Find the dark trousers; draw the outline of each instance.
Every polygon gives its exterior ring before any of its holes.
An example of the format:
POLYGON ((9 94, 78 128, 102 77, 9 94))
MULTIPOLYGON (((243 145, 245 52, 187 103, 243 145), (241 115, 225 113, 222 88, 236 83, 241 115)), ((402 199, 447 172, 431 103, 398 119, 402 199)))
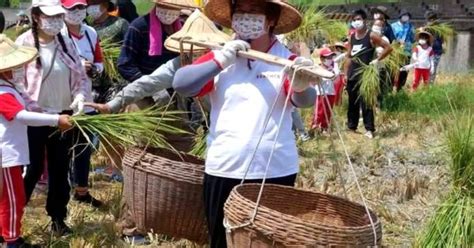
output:
POLYGON ((67 214, 67 206, 70 196, 70 187, 68 177, 70 162, 70 156, 69 154, 72 142, 72 135, 70 131, 63 134, 56 128, 50 127, 28 127, 28 136, 30 156, 30 164, 27 168, 24 181, 26 196, 28 202, 37 183, 43 173, 45 162, 47 160, 48 178, 48 190, 46 208, 48 215, 53 219, 57 219, 61 220, 65 218, 67 214), (45 160, 46 153, 47 156, 45 160))
MULTIPOLYGON (((227 248, 225 229, 223 225, 224 213, 224 204, 233 188, 241 183, 241 179, 234 179, 218 177, 205 174, 204 179, 204 192, 205 212, 207 219, 210 241, 210 248, 227 248)), ((296 178, 296 174, 295 174, 284 177, 268 179, 267 178, 266 183, 290 186, 294 186, 296 178)), ((263 180, 249 180, 244 183, 259 183, 263 180)))
MULTIPOLYGON (((400 91, 406 84, 407 79, 409 71, 400 71, 397 86, 397 91, 400 91)), ((410 64, 411 58, 412 57, 408 57, 405 61, 404 65, 406 65, 410 64)))
POLYGON ((348 110, 347 114, 348 122, 347 124, 349 129, 356 130, 358 126, 359 121, 360 111, 362 109, 363 120, 366 130, 374 132, 375 131, 374 116, 374 112, 364 101, 360 96, 359 91, 358 78, 348 80, 347 87, 349 104, 348 105, 348 110))
MULTIPOLYGON (((88 140, 80 130, 76 129, 74 132, 73 143, 74 147, 72 156, 73 166, 72 181, 75 186, 82 187, 88 187, 88 179, 90 171, 90 162, 93 149, 92 145, 88 143, 94 140, 94 135, 88 132, 88 140)), ((86 113, 86 115, 95 115, 98 113, 94 111, 90 113, 86 113)))
MULTIPOLYGON (((90 161, 92 153, 92 148, 83 134, 79 131, 75 131, 73 142, 74 146, 72 157, 73 165, 72 177, 72 181, 75 186, 82 187, 88 187, 88 181, 90 166, 90 161)), ((92 141, 94 137, 93 135, 89 135, 89 139, 92 141)))

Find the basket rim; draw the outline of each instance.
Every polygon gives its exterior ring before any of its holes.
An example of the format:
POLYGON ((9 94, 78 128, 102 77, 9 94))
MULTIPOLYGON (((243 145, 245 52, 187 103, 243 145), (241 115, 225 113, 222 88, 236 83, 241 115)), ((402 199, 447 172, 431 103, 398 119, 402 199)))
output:
MULTIPOLYGON (((346 226, 328 225, 323 223, 319 223, 315 224, 310 222, 305 221, 299 217, 277 211, 264 205, 260 205, 259 208, 263 208, 272 211, 277 212, 281 215, 291 218, 296 222, 300 224, 307 225, 316 226, 325 228, 325 227, 333 229, 344 230, 364 230, 370 228, 371 230, 373 225, 369 224, 361 226, 346 226)), ((363 208, 365 212, 365 207, 360 204, 341 197, 336 196, 319 192, 287 186, 280 185, 274 184, 265 184, 264 188, 265 187, 271 187, 282 188, 293 191, 301 191, 313 194, 316 194, 328 196, 330 198, 335 198, 363 208)), ((235 186, 232 190, 231 194, 233 193, 242 200, 247 202, 255 206, 256 202, 249 199, 243 196, 238 190, 244 187, 253 187, 258 186, 259 189, 262 184, 254 183, 250 183, 248 184, 242 184, 235 186)), ((376 229, 381 223, 378 216, 369 208, 370 215, 371 213, 373 217, 373 222, 376 229)), ((258 219, 258 213, 256 217, 258 219)))

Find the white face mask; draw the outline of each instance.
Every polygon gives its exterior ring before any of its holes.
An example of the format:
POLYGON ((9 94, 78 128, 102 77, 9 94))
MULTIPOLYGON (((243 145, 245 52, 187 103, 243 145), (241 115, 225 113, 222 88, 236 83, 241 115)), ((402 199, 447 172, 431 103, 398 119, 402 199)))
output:
POLYGON ((256 39, 267 33, 265 29, 265 24, 266 16, 261 14, 242 14, 238 13, 233 15, 232 20, 232 28, 236 33, 240 39, 249 40, 256 39))
POLYGON ((100 4, 96 4, 98 5, 91 5, 87 7, 87 14, 91 16, 94 20, 96 20, 102 16, 103 12, 102 12, 100 4))
POLYGON ((64 25, 64 22, 62 17, 40 17, 41 24, 40 25, 41 30, 43 30, 46 34, 51 36, 55 36, 60 32, 64 25))
POLYGON ((404 22, 408 22, 410 19, 411 18, 407 15, 405 15, 401 17, 401 21, 404 22))
POLYGON ((178 10, 173 10, 156 7, 155 14, 156 12, 156 15, 160 21, 162 23, 166 25, 170 25, 176 21, 178 19, 180 15, 180 11, 178 10))
POLYGON ((427 40, 423 39, 421 39, 417 42, 421 45, 426 45, 427 44, 427 40))
POLYGON ((334 62, 333 63, 333 59, 325 59, 323 63, 326 67, 332 67, 334 62))
POLYGON ((379 13, 375 13, 373 16, 375 21, 376 20, 377 20, 381 18, 383 16, 379 13))
POLYGON ((356 29, 356 30, 360 30, 364 27, 364 23, 363 20, 355 20, 357 21, 352 21, 352 24, 351 22, 352 27, 356 29))
POLYGON ((86 9, 77 9, 75 10, 66 10, 65 19, 65 20, 68 24, 77 25, 82 23, 86 16, 86 9))
POLYGON ((372 29, 373 32, 378 34, 379 35, 383 34, 382 33, 382 27, 378 26, 373 26, 372 29))

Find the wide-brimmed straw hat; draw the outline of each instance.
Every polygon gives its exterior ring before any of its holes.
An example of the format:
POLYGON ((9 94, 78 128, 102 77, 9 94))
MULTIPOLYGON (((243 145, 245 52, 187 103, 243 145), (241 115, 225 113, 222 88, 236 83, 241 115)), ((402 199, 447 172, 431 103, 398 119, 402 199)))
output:
MULTIPOLYGON (((274 34, 280 34, 287 33, 299 27, 302 21, 302 17, 299 11, 291 5, 285 0, 246 0, 253 3, 258 2, 277 5, 280 9, 280 16, 276 25, 274 29, 274 34)), ((205 6, 204 9, 205 14, 213 21, 227 28, 231 28, 232 18, 232 10, 233 6, 232 2, 236 0, 209 0, 205 6)))
MULTIPOLYGON (((231 37, 217 28, 211 20, 200 11, 196 9, 189 17, 186 21, 181 29, 177 32, 167 38, 164 44, 167 49, 176 52, 181 52, 180 41, 178 40, 188 37, 194 40, 203 42, 220 43, 224 43, 231 40, 231 37)), ((183 48, 182 46, 184 52, 190 52, 191 48, 191 44, 187 43, 183 43, 183 48)), ((193 47, 193 52, 197 52, 207 50, 207 48, 199 47, 195 45, 193 47)))
POLYGON ((161 6, 167 8, 180 10, 183 9, 192 9, 199 8, 199 6, 192 0, 155 0, 153 1, 157 6, 161 6))
POLYGON ((429 45, 432 45, 434 40, 434 36, 424 28, 421 28, 417 29, 415 40, 419 40, 419 38, 421 34, 426 34, 427 36, 428 34, 429 40, 428 39, 429 45))
POLYGON ((7 71, 20 66, 24 64, 28 63, 36 58, 38 53, 36 48, 32 47, 20 46, 16 44, 3 34, 0 34, 0 72, 7 71))

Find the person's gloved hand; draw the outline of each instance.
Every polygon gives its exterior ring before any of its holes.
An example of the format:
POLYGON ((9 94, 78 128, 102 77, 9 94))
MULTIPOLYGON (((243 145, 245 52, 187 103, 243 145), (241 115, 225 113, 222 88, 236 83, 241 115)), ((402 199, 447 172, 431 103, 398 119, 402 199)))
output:
POLYGON ((302 73, 297 70, 298 68, 304 66, 302 67, 313 66, 314 62, 310 59, 309 59, 302 57, 298 57, 293 61, 293 65, 289 69, 285 71, 287 75, 289 80, 293 80, 292 89, 296 92, 301 92, 307 89, 312 83, 312 78, 302 73), (293 74, 296 72, 296 75, 293 74))
POLYGON ((71 110, 72 108, 74 112, 74 115, 79 115, 83 113, 84 111, 84 106, 85 98, 82 94, 78 94, 74 99, 74 100, 70 106, 71 110))
POLYGON ((375 59, 371 61, 370 64, 370 65, 374 65, 377 66, 378 65, 380 61, 377 59, 375 59))
POLYGON ((226 42, 224 46, 221 50, 215 50, 213 51, 214 55, 214 59, 218 62, 222 69, 224 69, 236 62, 235 61, 237 56, 237 52, 240 51, 245 51, 249 49, 250 48, 250 44, 242 40, 234 40, 232 41, 226 42))

